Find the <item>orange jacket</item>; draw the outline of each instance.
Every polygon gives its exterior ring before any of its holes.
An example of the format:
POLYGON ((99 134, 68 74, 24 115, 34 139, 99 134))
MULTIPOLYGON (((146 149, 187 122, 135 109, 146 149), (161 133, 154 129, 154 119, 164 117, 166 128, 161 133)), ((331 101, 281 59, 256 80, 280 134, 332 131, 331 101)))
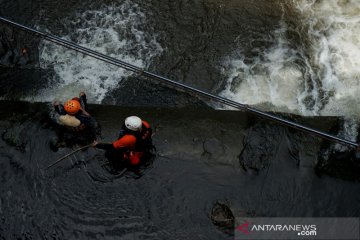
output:
POLYGON ((120 157, 117 153, 117 151, 114 152, 114 157, 119 157, 124 158, 122 159, 127 160, 133 165, 138 165, 141 161, 142 156, 143 158, 144 152, 144 142, 151 142, 151 138, 152 132, 150 125, 146 121, 142 121, 143 126, 140 134, 136 135, 132 133, 121 132, 118 140, 117 140, 112 143, 99 143, 95 146, 98 148, 108 150, 123 150, 120 157))
MULTIPOLYGON (((136 145, 137 140, 135 136, 130 134, 126 134, 120 138, 111 144, 113 144, 114 149, 126 148, 130 150, 134 150, 136 145)), ((141 138, 144 140, 150 137, 151 137, 150 126, 150 125, 148 122, 144 121, 142 121, 142 125, 143 125, 141 133, 141 138)))
POLYGON ((135 147, 136 141, 137 141, 135 136, 133 135, 125 135, 116 141, 112 143, 114 148, 116 149, 123 148, 127 148, 131 150, 133 150, 135 147))

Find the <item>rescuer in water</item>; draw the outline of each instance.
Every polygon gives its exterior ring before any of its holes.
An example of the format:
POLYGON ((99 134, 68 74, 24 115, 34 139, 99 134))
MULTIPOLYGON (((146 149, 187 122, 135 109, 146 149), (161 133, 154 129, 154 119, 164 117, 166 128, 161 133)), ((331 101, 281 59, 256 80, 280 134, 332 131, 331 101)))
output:
POLYGON ((149 123, 143 120, 136 116, 130 116, 125 119, 125 121, 120 131, 118 139, 112 143, 99 143, 95 141, 92 145, 97 148, 106 150, 106 156, 109 160, 111 162, 116 165, 121 165, 128 168, 137 168, 146 161, 152 156, 152 150, 155 149, 152 143, 152 130, 149 123))
POLYGON ((85 145, 90 143, 94 141, 99 133, 99 126, 95 119, 88 113, 87 108, 87 100, 85 92, 80 92, 79 97, 75 97, 69 100, 62 105, 58 101, 54 101, 53 105, 55 112, 55 117, 56 121, 60 127, 58 130, 59 140, 54 145, 53 143, 51 147, 56 151, 58 147, 63 146, 71 146, 76 144, 85 145))

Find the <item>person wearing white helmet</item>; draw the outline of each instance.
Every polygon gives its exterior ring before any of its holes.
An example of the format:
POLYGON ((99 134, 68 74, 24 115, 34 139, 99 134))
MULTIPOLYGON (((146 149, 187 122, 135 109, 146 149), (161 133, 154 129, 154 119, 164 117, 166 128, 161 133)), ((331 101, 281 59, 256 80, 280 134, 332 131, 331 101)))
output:
POLYGON ((134 131, 140 131, 142 127, 142 121, 139 117, 135 116, 130 116, 125 119, 125 123, 124 123, 126 128, 131 130, 134 131))
POLYGON ((137 116, 128 116, 125 120, 122 128, 119 135, 118 139, 112 143, 99 143, 95 141, 93 145, 94 147, 107 150, 110 154, 111 160, 123 160, 128 163, 132 166, 138 166, 149 151, 153 148, 151 136, 152 136, 152 130, 149 123, 146 121, 142 120, 137 116))

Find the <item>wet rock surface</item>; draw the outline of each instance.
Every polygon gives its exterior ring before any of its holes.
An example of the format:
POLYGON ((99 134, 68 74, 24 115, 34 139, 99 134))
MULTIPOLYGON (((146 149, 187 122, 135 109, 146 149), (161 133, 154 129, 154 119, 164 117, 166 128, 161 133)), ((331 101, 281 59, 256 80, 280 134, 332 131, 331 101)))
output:
POLYGON ((226 150, 225 151, 225 146, 216 138, 208 138, 210 139, 205 139, 203 146, 204 148, 204 152, 203 154, 208 156, 210 158, 218 158, 224 154, 226 150))
POLYGON ((354 149, 346 151, 339 151, 328 149, 322 149, 319 154, 319 160, 316 166, 316 172, 319 176, 326 175, 350 181, 360 181, 360 158, 358 150, 354 149))
POLYGON ((276 125, 270 124, 265 124, 264 122, 255 125, 248 129, 246 133, 243 144, 244 144, 244 148, 239 156, 239 161, 242 168, 246 171, 255 171, 256 173, 269 167, 270 163, 270 159, 272 159, 277 152, 277 149, 280 144, 281 139, 283 138, 285 133, 283 128, 276 125))
MULTIPOLYGON (((321 144, 318 151, 316 152, 317 158, 316 162, 315 167, 316 174, 320 177, 325 175, 333 177, 350 181, 360 181, 360 153, 359 148, 352 147, 343 145, 329 141, 325 140, 321 144)), ((344 119, 338 119, 332 126, 329 132, 334 135, 339 135, 343 134, 344 119)), ((356 137, 355 143, 360 141, 360 135, 358 134, 356 137)))
POLYGON ((129 106, 135 105, 136 106, 161 107, 177 107, 181 108, 185 107, 192 108, 197 108, 201 107, 206 108, 211 108, 205 103, 207 99, 201 99, 191 94, 170 87, 163 84, 155 83, 150 79, 143 77, 132 77, 121 82, 118 88, 112 90, 102 102, 104 104, 111 104, 129 106))
POLYGON ((235 222, 235 217, 232 211, 229 203, 225 201, 217 201, 214 205, 211 212, 211 219, 214 225, 215 225, 222 231, 228 234, 232 235, 234 234, 235 222))
POLYGON ((32 35, 20 30, 12 28, 1 23, 0 26, 0 66, 5 67, 31 68, 38 68, 38 52, 37 50, 40 39, 32 35))
POLYGON ((11 68, 0 68, 0 75, 2 86, 0 89, 0 95, 4 98, 11 100, 17 100, 22 98, 26 98, 30 100, 39 93, 39 91, 50 84, 45 77, 43 78, 41 77, 46 75, 44 71, 37 69, 38 70, 24 68, 20 69, 16 68, 17 69, 11 68))
POLYGON ((26 144, 27 142, 25 136, 28 125, 29 127, 29 122, 28 124, 15 124, 12 126, 4 130, 3 135, 2 133, 2 138, 5 142, 11 146, 15 146, 18 149, 23 152, 25 151, 26 144))

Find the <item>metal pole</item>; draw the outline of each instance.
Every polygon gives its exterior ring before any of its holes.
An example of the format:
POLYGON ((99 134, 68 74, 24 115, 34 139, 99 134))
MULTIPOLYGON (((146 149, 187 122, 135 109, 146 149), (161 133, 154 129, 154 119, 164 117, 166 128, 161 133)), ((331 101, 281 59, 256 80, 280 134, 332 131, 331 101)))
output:
POLYGON ((54 162, 46 167, 46 170, 58 163, 70 156, 76 153, 77 152, 90 147, 93 145, 91 144, 93 143, 89 144, 85 146, 79 148, 75 150, 68 154, 67 154, 54 162))
POLYGON ((317 135, 323 138, 354 147, 358 147, 360 145, 355 142, 337 137, 330 134, 319 131, 288 120, 283 119, 273 115, 234 101, 209 93, 189 86, 184 84, 147 71, 123 61, 113 58, 92 50, 78 45, 50 34, 39 31, 4 18, 0 16, 0 21, 39 36, 51 42, 90 56, 100 60, 131 71, 140 73, 147 77, 159 80, 180 88, 186 89, 188 91, 232 107, 250 112, 254 114, 277 122, 290 127, 317 135))

